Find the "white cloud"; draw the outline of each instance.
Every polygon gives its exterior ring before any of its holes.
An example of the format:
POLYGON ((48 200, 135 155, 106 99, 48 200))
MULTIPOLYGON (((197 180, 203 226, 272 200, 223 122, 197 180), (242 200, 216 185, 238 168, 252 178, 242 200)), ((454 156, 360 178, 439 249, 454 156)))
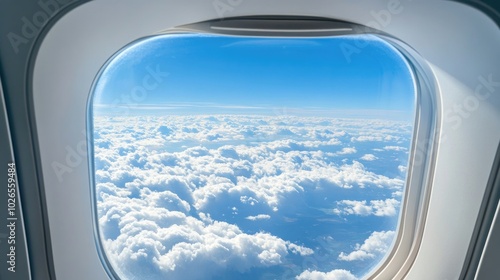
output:
POLYGON ((303 272, 294 279, 298 280, 355 280, 359 279, 357 278, 350 272, 346 270, 342 269, 337 269, 329 272, 312 271, 308 270, 307 270, 303 272))
POLYGON ((404 147, 398 146, 386 146, 382 149, 392 151, 407 151, 408 149, 404 147))
POLYGON ((372 259, 378 256, 385 254, 389 249, 394 239, 395 235, 395 231, 383 231, 379 232, 375 231, 366 239, 362 245, 356 244, 355 250, 347 254, 342 251, 337 259, 344 261, 359 261, 363 260, 372 259))
POLYGON ((363 155, 360 159, 362 160, 369 161, 373 161, 377 159, 378 159, 375 155, 371 154, 367 154, 363 155))
POLYGON ((399 201, 393 198, 384 200, 371 200, 368 204, 366 200, 361 201, 351 200, 343 200, 337 202, 338 207, 333 210, 335 214, 344 215, 355 215, 366 216, 370 215, 381 216, 393 216, 397 214, 397 209, 401 203, 399 201))
POLYGON ((407 171, 407 166, 401 165, 399 165, 398 168, 399 171, 402 172, 402 173, 407 171))
POLYGON ((352 147, 344 147, 341 151, 336 153, 338 155, 342 155, 353 154, 357 152, 356 148, 352 147))
POLYGON ((396 191, 391 194, 393 197, 401 197, 403 193, 402 191, 396 191))
POLYGON ((240 272, 245 272, 252 268, 273 266, 285 263, 288 255, 293 254, 304 256, 314 253, 311 249, 289 242, 265 232, 260 232, 253 234, 246 234, 237 226, 224 222, 216 221, 207 214, 199 212, 199 219, 188 216, 184 213, 151 206, 147 202, 138 199, 120 198, 109 198, 102 206, 108 209, 107 214, 100 219, 101 229, 106 229, 109 223, 114 220, 118 220, 119 234, 115 239, 108 238, 104 241, 105 249, 113 264, 124 278, 131 277, 135 272, 144 270, 157 271, 150 279, 205 279, 211 274, 216 275, 226 268, 240 272), (193 266, 198 268, 193 271, 193 266))
POLYGON ((345 188, 350 188, 354 186, 358 186, 362 188, 369 186, 374 186, 382 188, 395 189, 399 189, 403 187, 404 183, 403 179, 395 178, 389 178, 385 176, 374 173, 366 170, 364 165, 354 160, 352 165, 346 164, 340 167, 340 172, 336 172, 332 173, 331 178, 336 184, 345 188))
POLYGON ((311 249, 303 246, 300 246, 290 242, 287 242, 287 247, 291 252, 295 254, 299 254, 301 256, 306 256, 311 255, 315 252, 311 249))
POLYGON ((262 220, 267 220, 271 218, 270 215, 264 214, 258 214, 260 215, 252 216, 247 216, 245 219, 253 221, 262 220))
MULTIPOLYGON (((358 161, 347 159, 340 162, 338 155, 348 155, 366 151, 351 142, 353 138, 375 136, 381 139, 377 156, 388 151, 381 149, 411 136, 402 132, 409 130, 404 123, 373 120, 348 120, 317 118, 242 116, 222 116, 102 117, 95 119, 95 152, 99 223, 106 253, 117 271, 126 278, 135 278, 137 274, 148 275, 148 279, 207 279, 227 270, 240 272, 280 265, 291 265, 292 259, 313 254, 313 250, 263 231, 249 233, 235 224, 231 224, 219 213, 227 209, 227 216, 236 215, 242 221, 249 220, 256 225, 271 218, 267 213, 273 213, 273 220, 286 208, 301 207, 305 197, 324 196, 334 197, 338 190, 369 188, 390 193, 400 192, 405 183, 401 177, 390 177, 375 173, 358 161)), ((340 214, 392 216, 399 205, 397 199, 365 202, 341 201, 335 210, 340 214)), ((329 272, 305 271, 296 279, 349 279, 350 271, 334 270, 329 272)), ((360 159, 365 160, 371 154, 366 154, 360 159)))

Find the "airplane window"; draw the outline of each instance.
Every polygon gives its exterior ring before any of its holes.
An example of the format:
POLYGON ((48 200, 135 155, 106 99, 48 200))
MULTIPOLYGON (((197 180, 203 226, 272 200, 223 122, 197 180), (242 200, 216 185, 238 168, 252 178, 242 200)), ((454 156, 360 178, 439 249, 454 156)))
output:
POLYGON ((159 35, 142 39, 127 46, 109 60, 96 79, 88 117, 92 128, 92 162, 98 234, 105 257, 120 279, 357 279, 363 277, 383 260, 392 249, 397 233, 406 184, 416 111, 416 87, 412 68, 403 55, 389 43, 375 35, 364 34, 318 37, 289 37, 237 36, 187 33, 159 35))

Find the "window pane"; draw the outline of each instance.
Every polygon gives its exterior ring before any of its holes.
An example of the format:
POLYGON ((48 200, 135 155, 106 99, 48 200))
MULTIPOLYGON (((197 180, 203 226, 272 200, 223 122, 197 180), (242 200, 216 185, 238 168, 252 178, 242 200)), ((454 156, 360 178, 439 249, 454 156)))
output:
POLYGON ((123 279, 324 279, 355 279, 363 276, 381 261, 391 249, 396 233, 405 184, 415 113, 415 89, 413 75, 407 62, 391 45, 373 35, 356 35, 314 38, 245 37, 198 34, 156 36, 131 44, 112 58, 98 78, 94 89, 90 119, 93 125, 93 158, 99 231, 103 249, 115 272, 123 279))

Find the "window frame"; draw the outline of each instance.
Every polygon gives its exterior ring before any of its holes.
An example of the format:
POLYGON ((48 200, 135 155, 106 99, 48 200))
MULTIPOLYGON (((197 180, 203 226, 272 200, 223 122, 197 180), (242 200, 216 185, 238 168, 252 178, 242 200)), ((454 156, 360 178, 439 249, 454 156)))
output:
MULTIPOLYGON (((26 63, 20 63, 7 45, 5 64, 24 75, 17 75, 6 84, 8 108, 16 108, 18 118, 11 121, 15 138, 31 144, 29 149, 15 145, 16 157, 22 167, 19 174, 27 184, 20 184, 23 197, 35 202, 24 205, 30 233, 27 237, 30 245, 30 258, 34 275, 46 275, 77 279, 104 278, 105 273, 98 259, 92 242, 87 164, 71 166, 71 173, 66 173, 62 182, 52 171, 51 162, 65 163, 66 147, 77 148, 85 135, 83 123, 85 102, 92 78, 106 59, 135 36, 139 37, 169 26, 217 17, 210 1, 196 1, 196 6, 191 3, 153 0, 146 6, 134 0, 122 0, 118 9, 114 2, 105 1, 79 2, 64 9, 49 21, 21 55, 26 63), (69 228, 63 221, 69 217, 80 222, 69 228), (31 218, 39 216, 41 210, 43 223, 31 218), (74 248, 81 251, 74 255, 74 248), (109 36, 110 32, 115 32, 115 36, 109 36)), ((465 119, 459 130, 446 123, 446 115, 438 126, 450 143, 438 147, 435 168, 433 193, 431 198, 424 237, 416 259, 405 278, 412 279, 440 277, 445 278, 457 278, 467 250, 479 207, 483 201, 483 195, 493 159, 491 151, 498 148, 499 132, 490 129, 498 114, 498 108, 491 106, 500 102, 498 96, 492 95, 470 119, 465 119), (459 157, 473 163, 465 167, 455 161, 455 148, 461 150, 459 157), (456 172, 453 178, 445 176, 445 171, 456 172), (475 147, 474 152, 467 150, 471 145, 475 147), (448 224, 444 226, 438 223, 445 220, 448 224)), ((491 62, 498 61, 498 25, 479 9, 463 4, 459 1, 404 2, 404 15, 393 15, 393 23, 383 27, 387 32, 398 36, 417 50, 429 63, 437 83, 440 112, 445 112, 454 104, 462 104, 464 98, 473 97, 474 87, 478 85, 478 77, 499 77, 499 68, 491 62), (452 50, 445 47, 448 43, 456 46, 452 50), (469 36, 478 39, 460 41, 469 36), (443 10, 448 16, 444 22, 442 15, 443 10), (457 62, 456 54, 464 59, 457 62)), ((387 9, 387 1, 340 2, 302 1, 246 2, 225 15, 270 14, 321 15, 365 24, 374 18, 369 13, 387 9)), ((21 15, 14 13, 11 18, 16 23, 21 15)))

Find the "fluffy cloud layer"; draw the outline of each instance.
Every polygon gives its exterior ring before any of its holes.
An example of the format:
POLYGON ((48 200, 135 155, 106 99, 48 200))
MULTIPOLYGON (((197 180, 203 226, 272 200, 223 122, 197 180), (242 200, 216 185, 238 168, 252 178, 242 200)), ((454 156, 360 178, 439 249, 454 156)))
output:
MULTIPOLYGON (((142 199, 130 199, 113 197, 103 194, 103 201, 100 208, 107 211, 99 221, 106 233, 110 224, 116 224, 119 228, 116 238, 112 236, 104 241, 104 246, 111 261, 126 279, 131 278, 139 271, 144 271, 148 273, 148 279, 164 279, 168 277, 174 279, 206 279, 207 275, 216 274, 226 269, 244 273, 255 267, 268 267, 283 264, 286 257, 290 254, 302 256, 313 254, 314 250, 289 242, 265 232, 258 232, 254 234, 246 234, 236 225, 214 220, 207 214, 200 212, 196 218, 187 215, 188 209, 180 205, 179 209, 185 212, 169 210, 158 206, 156 197, 147 196, 142 199), (193 271, 192 266, 201 268, 193 271)), ((170 200, 168 205, 177 205, 174 200, 170 200)))
MULTIPOLYGON (((99 224, 105 250, 118 273, 132 279, 140 275, 148 275, 148 279, 205 279, 228 273, 252 273, 256 270, 272 267, 296 267, 302 257, 315 255, 316 247, 304 245, 305 241, 280 237, 273 224, 290 224, 289 229, 295 229, 291 221, 311 221, 353 215, 380 217, 395 216, 399 208, 399 197, 385 198, 402 191, 405 175, 399 166, 406 166, 407 150, 403 147, 408 143, 412 127, 405 123, 374 120, 358 120, 317 118, 237 116, 185 116, 97 117, 94 121, 95 159, 99 224), (366 200, 341 199, 339 193, 361 196, 371 193, 381 196, 366 200), (375 159, 384 160, 389 168, 383 172, 367 163, 375 159), (317 217, 316 208, 333 209, 336 215, 317 217)), ((296 279, 352 279, 349 271, 325 267, 326 273, 302 267, 296 279)), ((364 243, 355 250, 376 256, 364 243)), ((357 252, 341 254, 340 260, 354 259, 357 252)))

